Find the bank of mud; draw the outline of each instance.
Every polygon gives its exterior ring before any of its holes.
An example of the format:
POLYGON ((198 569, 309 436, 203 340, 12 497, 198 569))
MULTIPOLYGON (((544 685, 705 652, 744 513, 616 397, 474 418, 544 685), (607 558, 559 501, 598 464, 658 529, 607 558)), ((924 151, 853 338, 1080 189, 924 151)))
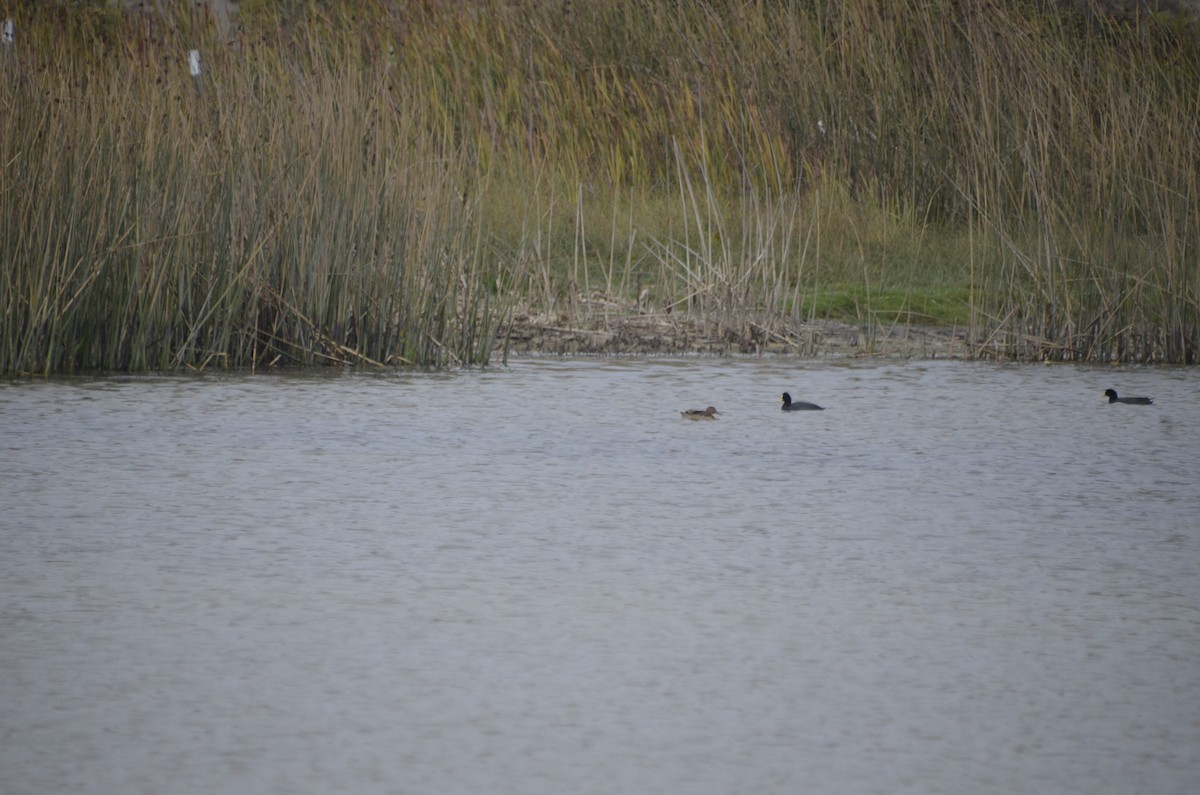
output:
POLYGON ((511 355, 586 355, 785 354, 818 357, 824 356, 855 357, 880 356, 923 359, 968 358, 978 354, 969 343, 967 329, 907 324, 855 324, 833 320, 817 320, 786 326, 777 323, 768 326, 745 320, 734 326, 711 320, 704 322, 679 314, 592 314, 582 317, 563 314, 526 312, 514 314, 500 329, 497 351, 511 355))

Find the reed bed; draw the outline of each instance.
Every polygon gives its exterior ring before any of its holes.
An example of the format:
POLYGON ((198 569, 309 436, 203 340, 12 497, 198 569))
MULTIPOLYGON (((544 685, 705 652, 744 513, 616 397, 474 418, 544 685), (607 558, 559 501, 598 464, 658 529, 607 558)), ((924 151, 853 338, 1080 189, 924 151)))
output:
POLYGON ((1200 32, 1187 17, 1086 15, 1046 2, 940 4, 931 0, 589 3, 554 1, 244 3, 237 40, 225 43, 196 15, 24 12, 18 45, 2 55, 0 139, 3 280, 0 370, 37 372, 319 363, 452 365, 487 362, 512 312, 538 312, 572 325, 634 314, 690 319, 732 350, 753 350, 769 339, 803 350, 806 323, 839 314, 870 330, 894 322, 963 326, 977 355, 1014 358, 1195 363, 1200 348, 1200 32), (181 54, 202 47, 205 75, 194 83, 181 54))
POLYGON ((400 87, 364 70, 354 41, 293 41, 294 48, 260 47, 240 59, 229 52, 206 62, 199 82, 180 66, 180 51, 138 39, 139 49, 122 52, 110 42, 68 40, 73 48, 49 39, 10 58, 0 148, 7 179, 0 200, 4 229, 0 252, 6 265, 0 295, 5 324, 0 339, 0 360, 5 371, 44 373, 84 370, 157 370, 320 363, 441 366, 487 362, 500 318, 494 283, 485 282, 475 200, 466 194, 474 177, 464 150, 439 141, 400 87))

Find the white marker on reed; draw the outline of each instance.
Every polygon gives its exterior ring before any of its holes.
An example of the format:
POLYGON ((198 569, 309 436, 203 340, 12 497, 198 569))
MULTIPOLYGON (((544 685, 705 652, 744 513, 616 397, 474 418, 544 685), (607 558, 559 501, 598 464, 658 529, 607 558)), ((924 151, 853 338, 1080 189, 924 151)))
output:
POLYGON ((15 42, 15 33, 14 22, 12 18, 6 18, 0 28, 0 41, 6 46, 12 46, 15 42))

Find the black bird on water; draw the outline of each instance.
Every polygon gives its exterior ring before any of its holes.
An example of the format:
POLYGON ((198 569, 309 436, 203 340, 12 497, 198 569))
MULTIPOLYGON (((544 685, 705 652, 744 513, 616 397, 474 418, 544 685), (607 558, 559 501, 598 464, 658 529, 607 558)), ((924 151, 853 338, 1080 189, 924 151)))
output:
POLYGON ((793 401, 789 393, 786 392, 782 394, 782 403, 781 410, 786 411, 817 410, 823 410, 823 407, 810 402, 798 401, 793 401))
POLYGON ((1104 394, 1108 399, 1109 403, 1119 403, 1143 405, 1149 405, 1153 404, 1153 399, 1146 397, 1119 397, 1116 391, 1110 388, 1106 390, 1104 394))

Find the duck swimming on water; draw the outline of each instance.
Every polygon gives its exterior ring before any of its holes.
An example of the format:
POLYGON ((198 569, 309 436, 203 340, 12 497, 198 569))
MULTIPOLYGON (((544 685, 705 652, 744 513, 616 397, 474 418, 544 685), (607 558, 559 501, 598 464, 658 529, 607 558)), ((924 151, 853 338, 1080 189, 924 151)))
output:
POLYGON ((703 410, 688 410, 679 412, 685 419, 694 420, 716 420, 715 415, 719 413, 714 407, 710 406, 703 410))
POLYGON ((1109 403, 1119 403, 1145 405, 1149 405, 1153 404, 1153 399, 1148 397, 1119 397, 1116 391, 1110 388, 1106 390, 1104 394, 1108 399, 1109 403))
POLYGON ((782 403, 781 410, 786 411, 815 410, 823 410, 823 407, 810 402, 798 401, 793 401, 789 393, 785 392, 782 395, 782 403))

